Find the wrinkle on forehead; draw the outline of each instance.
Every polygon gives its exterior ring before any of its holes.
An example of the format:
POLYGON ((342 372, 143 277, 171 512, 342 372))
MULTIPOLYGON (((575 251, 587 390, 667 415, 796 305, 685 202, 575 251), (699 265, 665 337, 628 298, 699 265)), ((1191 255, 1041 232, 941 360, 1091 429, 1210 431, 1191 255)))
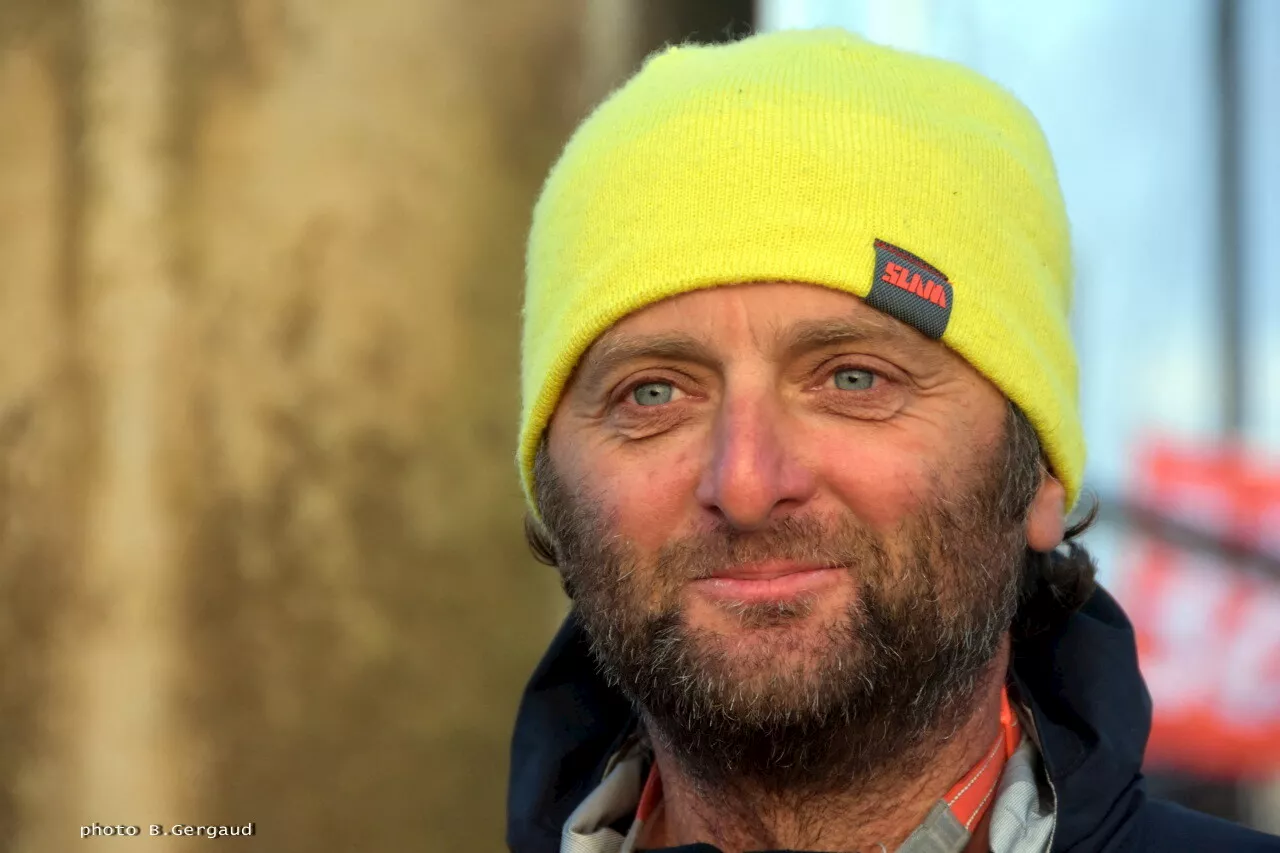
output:
POLYGON ((808 313, 807 320, 825 319, 864 326, 889 338, 932 343, 912 327, 867 305, 863 299, 851 293, 820 285, 800 282, 755 282, 697 290, 669 297, 644 307, 621 319, 596 342, 602 343, 616 336, 664 332, 676 325, 693 334, 710 319, 719 327, 738 326, 746 328, 762 352, 776 347, 777 341, 787 335, 787 316, 808 313))

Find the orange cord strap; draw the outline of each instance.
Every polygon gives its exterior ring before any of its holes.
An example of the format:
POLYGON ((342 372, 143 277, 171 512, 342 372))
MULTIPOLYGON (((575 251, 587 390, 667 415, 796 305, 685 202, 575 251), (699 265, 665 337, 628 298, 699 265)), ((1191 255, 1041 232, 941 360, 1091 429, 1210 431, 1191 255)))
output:
POLYGON ((954 816, 967 830, 972 831, 990 806, 1005 764, 1019 745, 1021 738, 1021 731, 1008 699, 1007 690, 1002 689, 1001 698, 1000 731, 982 760, 970 770, 968 774, 953 786, 944 799, 954 816))

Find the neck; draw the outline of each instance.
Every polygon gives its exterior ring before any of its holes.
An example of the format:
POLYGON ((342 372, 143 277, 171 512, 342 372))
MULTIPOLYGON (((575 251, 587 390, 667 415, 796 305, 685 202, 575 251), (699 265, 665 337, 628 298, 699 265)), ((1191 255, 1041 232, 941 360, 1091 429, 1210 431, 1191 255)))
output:
MULTIPOLYGON (((764 849, 817 849, 872 851, 897 849, 950 787, 984 757, 1000 728, 1000 699, 1011 651, 1007 637, 975 692, 970 716, 957 728, 926 740, 928 762, 903 761, 905 766, 924 766, 922 771, 908 775, 894 774, 892 768, 873 780, 851 780, 848 790, 799 801, 760 794, 739 788, 730 793, 701 789, 681 768, 680 762, 658 738, 653 746, 663 788, 662 806, 646 826, 641 846, 649 848, 706 842, 727 853, 764 849)), ((975 837, 970 849, 985 849, 985 840, 975 837)))

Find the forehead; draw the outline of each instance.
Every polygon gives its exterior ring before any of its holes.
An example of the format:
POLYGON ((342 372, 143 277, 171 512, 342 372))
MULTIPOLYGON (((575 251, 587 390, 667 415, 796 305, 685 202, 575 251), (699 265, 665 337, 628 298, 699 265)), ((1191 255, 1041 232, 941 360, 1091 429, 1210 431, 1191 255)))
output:
POLYGON ((622 319, 599 338, 588 351, 585 363, 625 347, 632 342, 651 342, 667 338, 699 338, 710 345, 746 343, 763 350, 789 343, 818 346, 827 341, 855 337, 901 348, 938 351, 943 347, 909 326, 866 305, 863 300, 851 294, 816 285, 792 282, 768 282, 715 287, 678 295, 650 305, 622 319))

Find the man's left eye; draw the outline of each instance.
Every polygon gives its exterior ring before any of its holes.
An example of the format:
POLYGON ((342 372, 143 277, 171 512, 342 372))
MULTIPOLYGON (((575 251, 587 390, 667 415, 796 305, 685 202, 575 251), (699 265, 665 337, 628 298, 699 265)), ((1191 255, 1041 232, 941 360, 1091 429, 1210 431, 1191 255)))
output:
POLYGON ((869 371, 853 368, 844 368, 835 372, 832 377, 836 387, 841 390, 854 391, 869 390, 873 387, 875 380, 875 374, 869 371))

